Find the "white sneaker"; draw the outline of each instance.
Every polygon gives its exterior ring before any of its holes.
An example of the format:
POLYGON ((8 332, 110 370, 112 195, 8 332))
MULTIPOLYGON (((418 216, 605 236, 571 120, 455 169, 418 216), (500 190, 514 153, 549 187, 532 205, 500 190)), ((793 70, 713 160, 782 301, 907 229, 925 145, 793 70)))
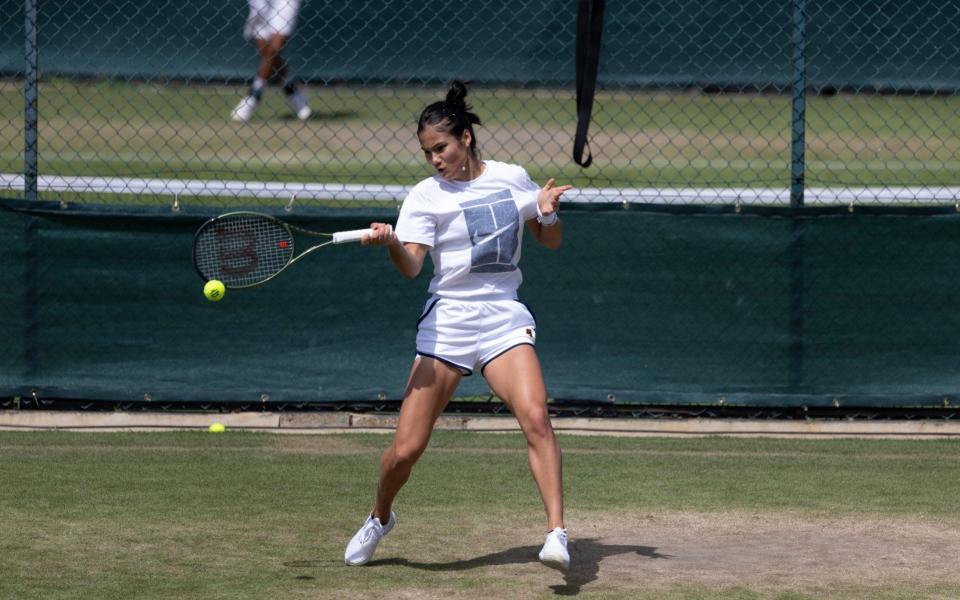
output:
POLYGON ((312 112, 307 102, 306 98, 301 89, 298 89, 287 96, 287 101, 290 108, 294 115, 300 120, 306 120, 311 116, 312 112))
POLYGON ((345 564, 352 566, 358 566, 366 564, 372 557, 381 538, 391 531, 397 522, 395 513, 391 511, 390 517, 386 525, 382 525, 379 519, 371 515, 348 543, 344 556, 345 564))
POLYGON ((540 561, 546 566, 562 571, 566 571, 570 563, 570 559, 567 547, 567 541, 568 541, 566 529, 557 527, 548 533, 543 546, 539 554, 540 561))
POLYGON ((248 121, 252 116, 257 106, 258 102, 256 98, 252 96, 246 96, 236 105, 231 114, 231 118, 233 121, 244 122, 248 121))

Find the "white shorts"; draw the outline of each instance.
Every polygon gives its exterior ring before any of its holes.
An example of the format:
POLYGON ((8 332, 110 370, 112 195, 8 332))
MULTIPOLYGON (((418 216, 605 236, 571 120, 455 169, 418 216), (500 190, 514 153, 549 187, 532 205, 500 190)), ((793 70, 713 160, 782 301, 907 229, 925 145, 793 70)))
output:
POLYGON ((501 299, 477 301, 463 301, 446 298, 432 297, 427 303, 419 320, 416 342, 417 354, 438 359, 458 369, 465 376, 471 375, 475 369, 481 371, 492 360, 512 348, 522 344, 535 345, 536 331, 536 322, 529 308, 517 299, 501 299))
POLYGON ((275 34, 280 34, 288 37, 294 32, 300 5, 300 0, 249 0, 250 12, 244 28, 244 38, 248 40, 261 39, 265 40, 275 34))

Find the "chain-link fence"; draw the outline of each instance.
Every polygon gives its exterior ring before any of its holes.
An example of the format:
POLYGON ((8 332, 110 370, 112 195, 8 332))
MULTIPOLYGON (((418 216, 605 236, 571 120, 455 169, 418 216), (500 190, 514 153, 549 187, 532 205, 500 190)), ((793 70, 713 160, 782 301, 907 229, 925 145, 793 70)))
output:
POLYGON ((590 147, 596 160, 584 170, 570 160, 576 120, 573 85, 577 3, 552 1, 484 5, 445 3, 429 7, 413 2, 340 3, 304 0, 284 53, 290 79, 302 80, 312 115, 304 122, 293 117, 279 81, 271 81, 246 123, 231 121, 261 63, 254 43, 243 36, 249 8, 245 2, 119 1, 106 3, 78 0, 51 3, 9 2, 2 18, 0 134, 6 142, 0 161, 2 195, 20 198, 35 167, 39 198, 93 202, 198 201, 225 206, 255 197, 344 205, 361 200, 402 200, 403 190, 427 174, 413 131, 420 108, 441 96, 445 83, 456 76, 474 82, 470 99, 485 123, 478 134, 484 155, 525 165, 537 181, 553 175, 578 187, 571 199, 647 203, 786 203, 799 166, 807 204, 953 204, 958 190, 960 51, 960 3, 926 1, 863 3, 756 0, 751 2, 620 2, 607 6, 590 147))
MULTIPOLYGON (((623 2, 606 5, 586 169, 572 160, 577 119, 576 2, 457 3, 301 1, 291 36, 263 78, 263 54, 250 33, 246 1, 16 0, 0 14, 0 201, 0 243, 4 258, 0 318, 6 337, 0 388, 11 394, 150 400, 177 398, 327 400, 399 397, 412 346, 413 319, 398 322, 419 304, 425 283, 373 293, 369 279, 396 277, 383 257, 346 250, 337 261, 302 261, 300 277, 280 277, 270 292, 234 295, 217 306, 204 302, 188 259, 190 234, 205 217, 236 207, 257 208, 322 228, 364 226, 373 214, 394 216, 409 187, 430 174, 415 137, 416 120, 423 106, 440 98, 453 77, 472 81, 468 100, 484 121, 477 131, 483 157, 522 164, 540 184, 550 177, 576 186, 565 198, 566 244, 560 253, 526 252, 524 293, 540 317, 540 350, 553 396, 601 402, 843 404, 848 396, 866 402, 949 404, 960 389, 951 364, 960 351, 960 320, 953 309, 960 276, 952 260, 960 187, 960 1, 867 2, 798 0, 623 2), (372 349, 370 337, 389 329, 396 335, 372 349)), ((483 394, 483 381, 476 377, 464 390, 483 394)))

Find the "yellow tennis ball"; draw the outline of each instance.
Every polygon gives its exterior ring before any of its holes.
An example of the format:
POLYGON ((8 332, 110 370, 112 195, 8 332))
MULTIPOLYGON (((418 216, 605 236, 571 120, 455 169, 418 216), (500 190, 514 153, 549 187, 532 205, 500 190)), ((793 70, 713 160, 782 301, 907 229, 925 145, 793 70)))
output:
POLYGON ((219 301, 225 296, 225 286, 220 280, 208 280, 204 287, 204 294, 207 299, 211 301, 219 301))
POLYGON ((222 423, 217 422, 210 425, 208 429, 210 432, 217 433, 224 432, 226 428, 222 423))

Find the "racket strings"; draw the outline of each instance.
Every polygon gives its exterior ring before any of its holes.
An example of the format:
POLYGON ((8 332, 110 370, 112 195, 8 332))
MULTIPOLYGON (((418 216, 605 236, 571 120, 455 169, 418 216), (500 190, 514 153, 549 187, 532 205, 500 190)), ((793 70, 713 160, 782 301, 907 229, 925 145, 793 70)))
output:
POLYGON ((218 279, 229 287, 244 287, 263 282, 280 272, 291 260, 294 250, 294 240, 288 228, 279 221, 256 215, 233 215, 210 222, 197 236, 194 249, 195 262, 200 273, 207 279, 218 279))

